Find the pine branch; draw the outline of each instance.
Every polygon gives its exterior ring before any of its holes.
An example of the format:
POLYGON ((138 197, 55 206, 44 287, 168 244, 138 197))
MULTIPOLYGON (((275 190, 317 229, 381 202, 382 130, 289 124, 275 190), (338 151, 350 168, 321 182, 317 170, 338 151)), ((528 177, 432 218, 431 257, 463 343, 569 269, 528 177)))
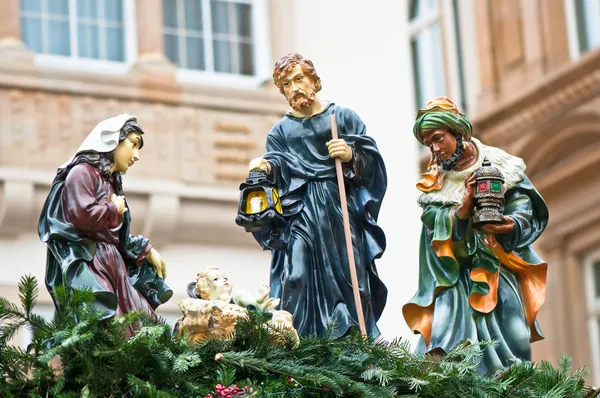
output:
POLYGON ((26 315, 29 317, 35 305, 38 296, 37 279, 30 275, 26 275, 21 278, 18 284, 19 296, 22 305, 24 309, 26 315))
POLYGON ((399 339, 391 342, 365 339, 356 331, 335 340, 313 337, 300 339, 300 344, 282 339, 274 347, 269 333, 280 333, 266 325, 266 314, 249 310, 249 318, 239 322, 229 340, 210 340, 189 346, 184 338, 171 336, 171 331, 164 323, 148 320, 140 313, 133 313, 108 321, 100 321, 101 316, 92 304, 93 296, 89 291, 56 289, 60 309, 52 322, 46 323, 32 311, 36 296, 34 278, 24 278, 22 285, 23 309, 0 298, 0 317, 5 323, 0 330, 0 396, 56 396, 201 397, 215 390, 215 384, 249 386, 257 397, 403 397, 439 398, 470 397, 501 398, 550 397, 589 398, 600 397, 600 392, 584 386, 585 368, 572 371, 572 362, 568 357, 561 358, 557 368, 544 361, 536 365, 528 362, 516 363, 492 379, 478 375, 477 370, 484 349, 494 343, 462 344, 442 358, 412 354, 408 342, 399 339), (20 325, 34 329, 34 341, 29 352, 7 345, 7 337, 12 336, 20 325), (64 366, 57 377, 47 363, 58 354, 64 366), (124 331, 132 327, 137 331, 130 339, 124 331))

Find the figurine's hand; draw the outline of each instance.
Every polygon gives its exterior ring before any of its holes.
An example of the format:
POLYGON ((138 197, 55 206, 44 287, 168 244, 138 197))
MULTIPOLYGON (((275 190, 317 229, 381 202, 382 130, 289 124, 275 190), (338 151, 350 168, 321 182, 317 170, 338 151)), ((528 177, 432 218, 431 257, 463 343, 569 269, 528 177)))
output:
POLYGON ((259 307, 263 310, 272 310, 276 308, 279 304, 280 303, 280 299, 279 298, 275 298, 269 297, 268 299, 261 303, 257 303, 259 307))
POLYGON ((504 216, 504 224, 487 224, 481 227, 481 230, 488 234, 505 234, 510 232, 514 229, 515 225, 515 221, 510 217, 504 216))
POLYGON ((470 176, 465 179, 465 192, 462 201, 461 205, 459 205, 457 209, 456 214, 460 219, 464 219, 472 215, 474 207, 474 197, 476 186, 476 178, 473 172, 470 176))
POLYGON ((249 164, 249 171, 257 170, 258 169, 270 174, 272 168, 270 163, 266 160, 262 158, 254 158, 249 164))
POLYGON ((349 162, 352 158, 352 148, 348 145, 344 139, 332 139, 326 143, 327 149, 328 147, 329 155, 333 158, 340 158, 342 162, 349 162))
POLYGON ((121 214, 126 213, 124 212, 128 211, 127 207, 125 205, 125 201, 124 196, 117 196, 116 194, 112 194, 110 200, 116 205, 118 213, 121 214))
POLYGON ((257 299, 258 302, 261 302, 267 299, 268 299, 270 292, 270 288, 268 285, 264 284, 262 284, 259 288, 258 293, 259 291, 259 296, 257 299))
POLYGON ((159 278, 166 278, 167 274, 166 265, 164 261, 158 252, 153 248, 152 248, 147 256, 147 260, 151 263, 159 278))

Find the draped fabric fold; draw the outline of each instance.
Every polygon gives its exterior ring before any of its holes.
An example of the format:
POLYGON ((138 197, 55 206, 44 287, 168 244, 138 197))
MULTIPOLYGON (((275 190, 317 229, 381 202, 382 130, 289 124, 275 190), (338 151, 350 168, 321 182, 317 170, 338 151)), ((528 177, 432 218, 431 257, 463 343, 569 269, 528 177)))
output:
POLYGON ((72 168, 66 179, 54 183, 44 204, 38 223, 39 238, 47 244, 46 285, 57 306, 55 288, 62 285, 68 289, 91 289, 95 298, 93 303, 106 319, 130 311, 143 311, 155 318, 154 308, 171 297, 172 292, 157 275, 145 258, 152 247, 146 238, 129 233, 131 219, 129 210, 120 216, 110 198, 114 191, 110 183, 103 178, 95 167, 83 163, 72 168))
POLYGON ((467 339, 473 342, 494 339, 501 342, 497 348, 486 348, 480 370, 489 375, 508 366, 512 361, 531 358, 530 343, 544 338, 535 318, 544 302, 547 265, 530 246, 542 233, 548 223, 548 212, 545 202, 524 174, 521 181, 506 190, 504 214, 515 221, 515 228, 511 233, 499 235, 488 235, 471 227, 470 223, 456 218, 453 203, 424 203, 423 207, 420 258, 419 286, 416 294, 403 308, 403 315, 411 330, 422 335, 418 350, 424 352, 439 348, 448 352, 462 340, 467 339))
POLYGON ((347 256, 334 159, 330 157, 325 143, 331 139, 330 114, 336 114, 339 135, 352 147, 354 155, 351 161, 343 164, 353 246, 361 299, 369 336, 380 335, 375 321, 380 317, 386 302, 387 289, 378 276, 374 261, 383 254, 386 244, 384 232, 376 222, 387 185, 385 166, 374 140, 366 135, 365 125, 353 111, 330 103, 323 112, 308 118, 297 118, 289 114, 276 124, 268 135, 265 158, 271 163, 287 224, 281 238, 286 250, 271 249, 270 233, 254 233, 255 238, 264 248, 272 250, 271 275, 271 294, 281 299, 280 308, 294 314, 294 326, 301 335, 326 335, 328 324, 335 324, 334 338, 344 335, 350 327, 358 325, 347 256))

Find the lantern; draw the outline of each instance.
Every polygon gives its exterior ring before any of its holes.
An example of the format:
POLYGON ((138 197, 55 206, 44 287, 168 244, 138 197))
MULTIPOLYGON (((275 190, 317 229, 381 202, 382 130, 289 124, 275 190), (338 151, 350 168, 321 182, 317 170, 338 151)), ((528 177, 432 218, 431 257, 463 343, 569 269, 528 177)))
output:
POLYGON ((282 215, 282 207, 279 195, 274 183, 269 178, 267 174, 261 170, 252 170, 245 182, 240 185, 240 199, 238 207, 238 214, 236 218, 236 223, 244 228, 248 232, 255 232, 276 231, 282 229, 285 225, 285 220, 282 215))
POLYGON ((501 171, 496 167, 491 165, 490 161, 485 157, 482 166, 475 171, 476 183, 476 192, 474 196, 476 211, 472 218, 472 224, 474 228, 479 228, 486 224, 500 224, 504 222, 502 212, 504 208, 504 195, 505 191, 504 184, 504 178, 501 171))

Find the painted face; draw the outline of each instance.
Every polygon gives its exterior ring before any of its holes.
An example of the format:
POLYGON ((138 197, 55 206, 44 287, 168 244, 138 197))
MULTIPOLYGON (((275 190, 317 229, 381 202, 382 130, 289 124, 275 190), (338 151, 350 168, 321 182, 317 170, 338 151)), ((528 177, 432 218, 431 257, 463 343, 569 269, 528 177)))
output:
POLYGON ((457 138, 451 133, 444 129, 438 129, 425 134, 422 138, 423 144, 429 147, 435 157, 443 161, 449 160, 456 150, 457 138))
POLYGON ((124 175, 132 165, 139 160, 139 149, 142 143, 141 133, 133 132, 128 134, 127 138, 119 143, 115 150, 114 159, 114 164, 111 170, 113 172, 119 172, 124 175))
POLYGON ((315 86, 311 77, 307 75, 301 65, 295 65, 288 70, 281 80, 282 86, 284 91, 284 95, 293 110, 299 111, 308 107, 314 102, 316 95, 315 86))
POLYGON ((209 285, 211 291, 210 296, 210 300, 219 300, 223 294, 231 295, 232 290, 232 286, 229 282, 227 276, 219 270, 210 270, 207 274, 206 279, 209 285))

